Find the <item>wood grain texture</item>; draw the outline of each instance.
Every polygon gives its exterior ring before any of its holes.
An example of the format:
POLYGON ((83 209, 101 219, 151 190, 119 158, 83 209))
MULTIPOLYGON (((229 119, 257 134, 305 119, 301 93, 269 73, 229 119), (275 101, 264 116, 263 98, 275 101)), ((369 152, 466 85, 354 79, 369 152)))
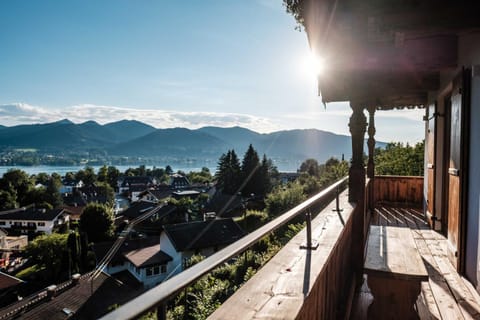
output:
POLYGON ((459 191, 460 185, 460 177, 450 175, 449 178, 448 206, 448 229, 447 236, 449 243, 448 257, 452 264, 457 268, 458 266, 459 236, 460 226, 460 195, 459 191))
POLYGON ((366 274, 389 278, 416 281, 428 281, 428 275, 420 255, 417 250, 413 237, 409 228, 386 226, 371 226, 368 241, 367 253, 364 270, 366 274))
POLYGON ((383 203, 392 203, 403 204, 411 206, 423 206, 423 177, 388 176, 375 176, 374 187, 374 200, 376 204, 378 202, 383 203))
MULTIPOLYGON (((480 319, 480 296, 470 282, 460 276, 448 259, 448 240, 441 234, 428 228, 428 224, 422 217, 421 211, 414 208, 397 207, 390 205, 383 205, 376 208, 371 220, 373 224, 378 223, 380 214, 385 214, 386 210, 390 215, 405 221, 412 234, 415 243, 429 276, 429 281, 421 281, 421 293, 416 302, 416 309, 420 319, 480 319)), ((367 310, 372 300, 370 288, 364 285, 358 293, 354 302, 353 313, 351 319, 360 320, 368 319, 367 310)))
POLYGON ((312 221, 312 238, 318 241, 320 245, 317 250, 303 250, 298 247, 305 241, 305 230, 296 235, 288 244, 218 309, 211 315, 209 319, 311 319, 335 319, 345 312, 343 303, 344 295, 349 292, 349 286, 352 282, 353 275, 352 264, 352 232, 353 228, 352 219, 354 215, 363 215, 363 210, 352 207, 348 202, 347 193, 341 195, 342 219, 339 218, 338 213, 332 210, 335 205, 334 201, 312 221))

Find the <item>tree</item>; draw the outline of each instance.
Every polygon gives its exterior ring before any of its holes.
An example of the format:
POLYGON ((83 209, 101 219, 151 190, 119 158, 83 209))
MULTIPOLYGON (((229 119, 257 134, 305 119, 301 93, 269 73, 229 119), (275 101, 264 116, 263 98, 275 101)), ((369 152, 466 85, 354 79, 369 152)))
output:
POLYGON ((216 173, 217 183, 218 187, 225 193, 230 194, 235 194, 238 192, 240 185, 240 178, 241 170, 239 160, 234 150, 228 150, 226 154, 222 154, 219 160, 216 173))
POLYGON ((304 195, 302 185, 294 183, 285 188, 278 188, 272 192, 268 195, 265 201, 267 211, 270 217, 274 217, 291 209, 305 200, 306 196, 304 195))
POLYGON ((79 170, 75 175, 75 179, 77 180, 81 180, 84 184, 88 186, 93 184, 95 183, 97 179, 93 168, 89 166, 86 166, 83 170, 79 170))
POLYGON ((120 172, 117 168, 113 166, 109 166, 107 170, 107 181, 110 186, 115 190, 117 189, 117 182, 120 175, 120 172))
POLYGON ((309 158, 302 162, 301 166, 300 164, 299 172, 303 172, 307 173, 312 176, 319 177, 320 175, 320 168, 317 160, 315 159, 309 158))
POLYGON ((20 206, 22 206, 30 204, 28 194, 31 189, 33 189, 34 183, 33 181, 27 173, 21 170, 17 169, 11 169, 6 172, 0 180, 0 190, 15 190, 16 194, 17 200, 20 206))
POLYGON ((99 168, 97 176, 97 181, 102 182, 108 182, 108 169, 106 165, 103 165, 103 166, 99 168))
POLYGON ((168 176, 169 175, 173 174, 173 170, 171 166, 169 165, 168 164, 165 168, 165 172, 168 176))
POLYGON ((203 183, 201 184, 210 183, 212 180, 212 176, 209 169, 207 167, 203 167, 201 171, 199 172, 195 172, 191 171, 187 176, 188 180, 192 183, 203 183))
POLYGON ((260 162, 258 154, 251 144, 250 144, 243 158, 241 170, 242 172, 241 176, 243 185, 242 192, 243 196, 248 196, 253 193, 256 194, 263 193, 263 188, 261 185, 261 173, 259 172, 260 166, 260 162))
POLYGON ((7 190, 0 190, 0 210, 6 210, 13 209, 17 207, 17 201, 16 192, 10 184, 7 190))
POLYGON ((405 145, 401 143, 388 143, 384 149, 380 148, 375 149, 375 168, 376 174, 383 175, 393 175, 416 176, 423 176, 424 164, 424 140, 413 147, 408 144, 405 145))
POLYGON ((276 167, 271 159, 267 159, 266 155, 264 154, 260 170, 260 178, 259 180, 261 189, 256 194, 263 195, 267 195, 278 182, 279 173, 276 167))
POLYGON ((106 201, 106 202, 109 206, 113 206, 115 199, 115 195, 114 190, 108 183, 104 182, 97 182, 96 184, 98 195, 101 196, 105 197, 106 201))
POLYGON ((96 242, 108 240, 113 236, 113 232, 114 228, 113 223, 113 214, 112 209, 104 205, 96 203, 89 203, 85 208, 80 218, 79 226, 80 230, 86 233, 90 241, 96 242))
POLYGON ((68 235, 67 242, 67 246, 69 257, 69 261, 70 269, 71 273, 76 273, 80 272, 81 258, 81 244, 79 234, 76 232, 72 232, 68 235))
POLYGON ((66 248, 68 234, 60 234, 54 233, 50 235, 41 235, 31 242, 28 245, 25 250, 27 256, 34 262, 45 268, 46 276, 47 280, 58 280, 62 270, 64 269, 63 260, 66 250, 66 248))
POLYGON ((46 201, 54 207, 61 205, 64 202, 60 193, 61 181, 61 177, 57 174, 52 174, 46 186, 46 195, 47 193, 46 201))
POLYGON ((75 179, 75 173, 73 172, 67 172, 65 175, 65 180, 70 181, 76 180, 75 179))
POLYGON ((50 177, 47 173, 43 172, 40 172, 42 173, 39 173, 34 176, 35 182, 35 184, 39 184, 37 183, 44 185, 45 187, 50 179, 50 177))

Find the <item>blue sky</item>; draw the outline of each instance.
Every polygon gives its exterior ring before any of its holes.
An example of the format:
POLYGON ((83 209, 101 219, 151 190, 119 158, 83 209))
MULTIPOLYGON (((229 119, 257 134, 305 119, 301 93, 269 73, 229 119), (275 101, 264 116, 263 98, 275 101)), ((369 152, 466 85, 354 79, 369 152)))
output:
MULTIPOLYGON (((136 119, 161 128, 178 126, 196 128, 206 125, 228 126, 239 125, 261 132, 301 128, 315 128, 348 135, 349 108, 346 103, 330 104, 325 109, 316 93, 315 78, 306 70, 304 62, 309 53, 305 32, 296 32, 294 19, 285 12, 280 0, 156 1, 151 0, 53 1, 28 1, 2 0, 0 6, 0 125, 12 125, 23 123, 48 122, 68 118, 75 122, 93 120, 103 123, 124 119, 136 119)), ((423 136, 422 112, 416 111, 377 113, 377 139, 385 141, 420 141, 423 136)))

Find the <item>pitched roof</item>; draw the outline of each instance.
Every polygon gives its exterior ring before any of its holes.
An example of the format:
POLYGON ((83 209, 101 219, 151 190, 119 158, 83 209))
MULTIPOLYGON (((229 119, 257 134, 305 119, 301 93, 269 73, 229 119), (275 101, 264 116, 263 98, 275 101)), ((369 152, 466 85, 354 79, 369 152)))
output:
POLYGON ((127 259, 137 267, 146 267, 157 264, 166 264, 168 261, 172 261, 173 259, 170 255, 160 250, 160 246, 157 242, 157 244, 148 247, 140 248, 136 250, 133 250, 124 254, 127 259))
POLYGON ((64 209, 60 208, 49 210, 40 209, 32 208, 26 208, 24 207, 14 211, 11 210, 3 212, 0 212, 0 220, 23 220, 46 221, 52 221, 61 214, 64 213, 64 209))
POLYGON ((21 283, 23 283, 23 281, 15 277, 14 277, 2 272, 0 272, 0 290, 2 290, 13 287, 21 283))
POLYGON ((161 200, 166 198, 170 196, 172 192, 172 191, 168 186, 167 188, 155 189, 150 189, 145 191, 145 194, 148 193, 152 194, 156 199, 161 200))
POLYGON ((224 219, 220 219, 168 225, 164 225, 164 230, 177 251, 193 250, 230 244, 238 240, 244 235, 244 231, 240 227, 232 218, 226 218, 224 219))
POLYGON ((151 202, 145 201, 137 201, 139 202, 134 202, 130 207, 122 212, 122 215, 127 218, 131 219, 135 218, 156 207, 158 205, 156 204, 151 202))
POLYGON ((151 177, 143 176, 125 176, 121 178, 120 178, 122 182, 121 181, 121 186, 124 187, 132 185, 136 185, 140 184, 145 185, 154 183, 151 177))
POLYGON ((60 289, 53 299, 47 299, 45 290, 34 296, 25 298, 22 300, 1 310, 0 313, 5 314, 9 312, 16 312, 17 316, 20 314, 15 310, 23 306, 27 309, 22 309, 20 319, 47 319, 52 320, 72 318, 81 319, 96 319, 105 314, 110 306, 116 303, 122 304, 133 298, 144 290, 140 287, 131 285, 131 284, 119 281, 103 273, 101 273, 92 283, 88 274, 82 276, 77 285, 69 284, 68 283, 57 285, 58 288, 66 287, 64 289, 60 289), (37 299, 41 296, 43 298, 35 304, 28 303, 33 299, 37 299))
MULTIPOLYGON (((124 261, 126 253, 134 251, 142 248, 146 248, 154 245, 159 246, 159 239, 158 235, 153 237, 149 237, 134 239, 126 239, 122 244, 115 254, 111 260, 111 263, 116 263, 124 261)), ((101 261, 108 252, 114 243, 112 240, 108 242, 97 243, 93 245, 93 249, 96 256, 97 261, 101 261)))

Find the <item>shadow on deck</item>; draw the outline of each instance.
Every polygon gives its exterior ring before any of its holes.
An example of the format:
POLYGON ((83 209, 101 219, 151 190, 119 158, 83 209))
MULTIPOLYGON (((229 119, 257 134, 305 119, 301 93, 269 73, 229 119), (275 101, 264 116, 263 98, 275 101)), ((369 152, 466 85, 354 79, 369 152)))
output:
MULTIPOLYGON (((473 287, 468 281, 458 274, 447 258, 447 239, 439 233, 430 229, 424 217, 421 209, 401 207, 390 205, 379 204, 375 208, 369 224, 410 228, 418 250, 421 255, 429 275, 429 282, 422 282, 421 293, 416 303, 416 309, 420 319, 480 319, 480 297, 473 287)), ((354 301, 351 319, 367 319, 367 310, 373 299, 365 280, 356 295, 354 301)))

